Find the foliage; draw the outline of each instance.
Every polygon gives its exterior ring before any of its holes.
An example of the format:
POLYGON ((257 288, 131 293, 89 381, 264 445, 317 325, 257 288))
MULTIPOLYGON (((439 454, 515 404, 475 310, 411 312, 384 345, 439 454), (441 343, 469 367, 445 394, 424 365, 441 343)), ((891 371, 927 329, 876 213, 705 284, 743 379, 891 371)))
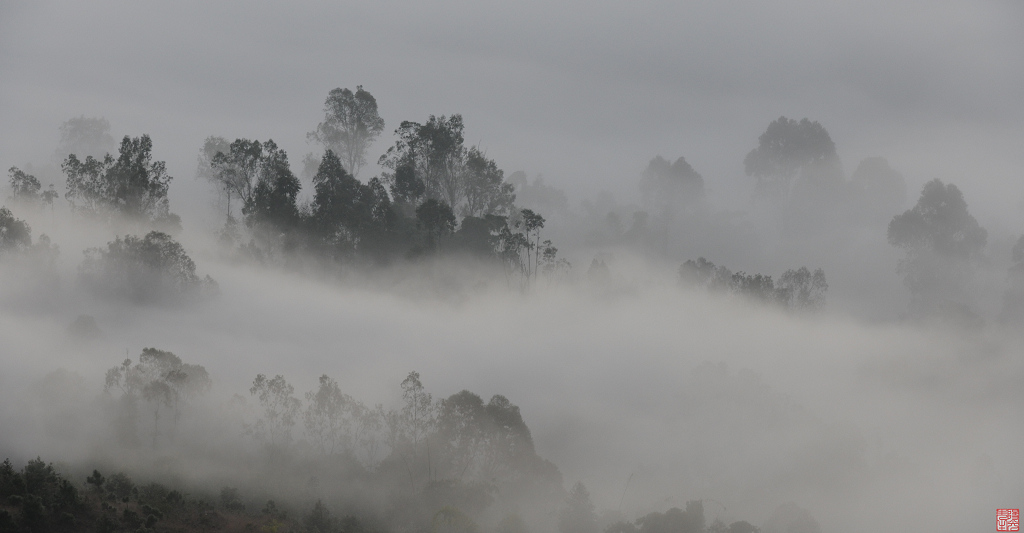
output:
POLYGON ((636 520, 639 533, 703 533, 705 529, 705 521, 702 500, 687 501, 685 511, 674 507, 663 513, 652 512, 636 520))
POLYGON ((656 156, 649 163, 643 174, 640 184, 640 192, 645 205, 657 206, 663 209, 670 209, 677 205, 687 206, 704 198, 704 180, 683 157, 679 157, 673 164, 660 156, 656 156))
POLYGON ((176 228, 181 225, 176 216, 170 213, 167 195, 171 178, 166 171, 166 163, 152 160, 152 142, 148 134, 137 138, 124 137, 119 148, 119 155, 116 160, 108 153, 101 160, 88 155, 83 162, 73 153, 67 156, 62 165, 62 169, 67 177, 67 191, 65 196, 74 208, 102 218, 119 216, 131 221, 142 221, 170 228, 176 228))
POLYGON ((306 393, 307 408, 303 411, 303 420, 307 436, 311 438, 314 444, 322 455, 329 456, 344 450, 351 450, 353 446, 353 435, 358 431, 362 418, 367 410, 363 405, 341 391, 337 382, 323 374, 319 379, 319 389, 306 393))
POLYGON ((331 90, 324 104, 325 119, 307 137, 322 144, 326 150, 331 150, 340 157, 347 172, 356 177, 366 161, 365 156, 366 151, 383 130, 384 122, 378 113, 377 103, 374 97, 359 85, 354 93, 349 89, 338 88, 331 90))
POLYGON ((151 231, 142 238, 128 234, 109 243, 105 249, 95 247, 84 251, 85 258, 79 267, 79 277, 87 286, 104 295, 127 299, 137 303, 153 303, 165 299, 175 300, 205 298, 215 295, 217 291, 216 282, 208 276, 201 278, 197 277, 195 264, 179 243, 166 233, 151 231))
POLYGON ((23 220, 15 218, 12 212, 5 207, 0 207, 0 257, 7 253, 16 252, 20 252, 28 249, 31 245, 31 227, 23 220))
POLYGON ((805 118, 798 122, 783 116, 772 122, 758 140, 758 147, 749 152, 744 160, 746 175, 757 178, 759 192, 768 196, 785 197, 789 195, 791 184, 799 177, 806 179, 819 178, 822 173, 830 171, 839 166, 835 146, 828 133, 817 121, 813 122, 805 118))
POLYGON ((54 155, 57 161, 63 161, 71 154, 76 154, 82 157, 91 156, 95 158, 101 158, 105 154, 113 150, 115 142, 110 133, 111 127, 110 122, 101 117, 86 117, 84 115, 64 121, 60 127, 61 137, 54 155))
POLYGON ((400 139, 379 159, 378 163, 390 171, 383 174, 396 200, 413 203, 421 196, 443 202, 463 216, 501 215, 510 212, 515 198, 514 187, 504 182, 504 175, 493 160, 488 159, 478 148, 464 147, 463 121, 461 115, 455 114, 449 118, 430 116, 425 124, 403 121, 395 133, 400 139))
POLYGON ((729 292, 764 303, 776 304, 786 309, 796 311, 819 311, 825 306, 828 286, 823 269, 818 268, 813 273, 806 267, 787 270, 779 279, 778 283, 774 282, 771 276, 741 272, 734 273, 724 266, 718 266, 702 257, 695 260, 689 260, 682 264, 678 271, 680 282, 688 286, 700 288, 715 292, 729 292))
POLYGON ((41 198, 41 185, 38 179, 34 176, 26 173, 16 167, 11 166, 9 170, 9 182, 12 193, 11 200, 28 204, 37 203, 41 198))
POLYGON ((976 268, 983 260, 983 252, 987 239, 987 232, 967 210, 967 204, 960 190, 954 185, 935 179, 925 184, 917 204, 912 208, 893 218, 889 225, 887 234, 889 243, 905 253, 898 267, 912 296, 911 308, 913 312, 923 314, 946 313, 964 306, 968 297, 967 286, 976 268))
MULTIPOLYGON (((139 402, 144 402, 153 409, 154 417, 152 442, 155 449, 160 433, 160 413, 162 408, 170 409, 172 415, 170 428, 166 434, 173 437, 185 408, 210 390, 212 382, 206 369, 200 365, 182 363, 180 358, 171 352, 152 348, 144 348, 138 359, 138 365, 126 358, 119 366, 108 369, 105 378, 104 392, 120 391, 121 430, 127 434, 122 437, 124 441, 133 442, 135 438, 139 402)), ((101 476, 97 485, 102 485, 103 481, 101 476)))
POLYGON ((264 374, 257 374, 250 391, 251 395, 256 396, 263 411, 255 423, 249 428, 249 432, 257 439, 265 443, 271 448, 287 445, 291 438, 291 429, 296 423, 301 406, 301 401, 294 397, 294 387, 288 383, 280 374, 269 380, 264 374))
POLYGON ((588 491, 582 482, 577 482, 573 487, 559 515, 558 527, 559 533, 597 533, 599 529, 597 523, 597 516, 588 491))

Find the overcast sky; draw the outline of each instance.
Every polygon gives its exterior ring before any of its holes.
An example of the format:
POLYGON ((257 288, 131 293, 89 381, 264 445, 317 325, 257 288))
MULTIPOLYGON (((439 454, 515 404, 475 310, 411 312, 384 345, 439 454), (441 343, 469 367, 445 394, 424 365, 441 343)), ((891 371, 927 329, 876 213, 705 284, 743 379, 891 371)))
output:
MULTIPOLYGON (((362 86, 376 96, 387 128, 367 159, 373 160, 394 141, 391 133, 402 120, 424 121, 429 114, 464 114, 467 142, 478 144, 508 172, 523 170, 567 189, 574 201, 608 188, 628 201, 640 172, 652 156, 685 157, 705 178, 715 204, 742 207, 750 192, 741 161, 770 121, 780 116, 818 120, 830 131, 849 174, 862 157, 884 155, 906 175, 914 199, 922 182, 937 177, 960 184, 972 206, 992 206, 978 220, 1013 225, 1024 221, 1024 187, 1020 185, 1024 160, 1024 4, 1017 2, 849 2, 826 6, 810 2, 445 2, 288 3, 284 4, 181 2, 165 3, 3 2, 0 6, 0 166, 46 163, 59 138, 59 124, 75 115, 102 116, 110 120, 114 136, 151 134, 156 158, 167 160, 172 176, 172 209, 187 215, 208 191, 194 181, 195 158, 205 136, 272 138, 289 151, 296 171, 304 154, 318 149, 304 138, 322 117, 323 100, 331 88, 362 86)), ((372 164, 359 177, 366 180, 380 170, 372 164)))

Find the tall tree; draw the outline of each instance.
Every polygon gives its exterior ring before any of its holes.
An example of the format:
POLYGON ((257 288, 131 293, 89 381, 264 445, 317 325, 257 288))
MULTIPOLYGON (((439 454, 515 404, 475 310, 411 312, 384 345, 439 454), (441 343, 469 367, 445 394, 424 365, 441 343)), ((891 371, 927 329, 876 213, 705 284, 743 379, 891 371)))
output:
POLYGON ((366 151, 383 130, 385 121, 379 116, 376 99, 359 85, 354 93, 349 89, 336 88, 330 91, 324 106, 325 118, 308 137, 322 144, 325 149, 332 150, 338 155, 346 169, 353 176, 357 176, 366 161, 365 156, 366 151))
POLYGON ((967 285, 982 257, 987 239, 987 232, 968 211, 962 192, 953 184, 946 184, 936 179, 925 184, 917 203, 913 208, 893 218, 888 227, 888 240, 890 244, 902 250, 905 255, 898 268, 912 297, 911 310, 926 314, 934 312, 954 312, 962 314, 968 296, 967 285))
POLYGON ((412 169, 416 177, 424 183, 426 197, 444 201, 450 206, 459 207, 464 197, 464 186, 463 179, 465 151, 463 132, 464 126, 461 114, 454 114, 450 118, 430 116, 425 125, 405 120, 395 132, 399 139, 379 160, 379 164, 391 170, 385 177, 393 185, 395 181, 395 173, 402 165, 412 169))
POLYGON ((419 225, 426 231, 428 238, 428 246, 432 247, 435 251, 440 247, 441 239, 449 235, 454 231, 456 219, 451 207, 441 201, 430 199, 421 204, 416 210, 416 215, 419 225))
POLYGON ((311 208, 312 231, 328 245, 355 248, 362 233, 375 223, 373 210, 376 200, 374 192, 370 186, 362 184, 347 172, 338 158, 332 150, 327 150, 313 179, 315 193, 311 208))
MULTIPOLYGON (((232 196, 238 198, 244 206, 251 205, 254 200, 255 190, 262 174, 265 163, 265 150, 277 149, 271 140, 262 145, 258 140, 237 139, 228 146, 226 151, 219 151, 213 154, 210 160, 210 180, 219 184, 228 196, 228 214, 231 215, 230 200, 232 196)), ((223 148, 218 138, 207 140, 208 145, 203 149, 218 150, 223 148)))
POLYGON ((31 227, 23 220, 15 218, 12 212, 5 207, 0 207, 0 258, 7 252, 15 252, 24 250, 31 246, 31 227))
POLYGON ((644 172, 640 184, 640 191, 645 205, 654 206, 666 209, 679 205, 684 206, 689 205, 703 198, 705 193, 704 188, 704 180, 683 157, 679 157, 673 164, 659 155, 650 161, 647 168, 644 172))
POLYGON ((12 194, 11 199, 16 202, 29 203, 34 203, 40 200, 40 195, 41 185, 38 179, 34 176, 26 173, 16 167, 9 168, 9 181, 12 194))
POLYGON ((788 198, 793 181, 800 177, 809 180, 814 180, 824 174, 831 176, 839 164, 835 146, 828 133, 818 122, 805 119, 797 121, 783 116, 772 122, 758 140, 758 147, 749 152, 744 160, 746 175, 757 178, 759 193, 769 197, 788 198))
POLYGON ((462 210, 462 216, 504 215, 508 214, 512 208, 516 198, 515 187, 510 183, 504 181, 504 173, 493 160, 489 159, 477 147, 472 147, 466 152, 465 175, 465 204, 462 210))
POLYGON ((116 144, 110 132, 111 128, 110 123, 102 117, 87 117, 83 115, 63 122, 60 128, 61 138, 54 155, 57 161, 64 161, 70 154, 75 154, 81 158, 90 156, 99 159, 105 154, 112 151, 116 144))
POLYGON ((301 406, 301 401, 294 397, 294 387, 288 383, 283 376, 279 375, 269 379, 263 374, 257 374, 249 393, 256 397, 263 411, 259 418, 249 429, 252 435, 272 448, 287 444, 291 437, 291 428, 295 425, 301 406))
POLYGON ((61 166, 68 179, 66 197, 75 208, 101 215, 117 214, 131 220, 144 220, 157 223, 166 222, 177 224, 175 215, 170 215, 167 194, 172 177, 166 173, 166 164, 162 161, 154 161, 152 157, 152 141, 147 134, 136 138, 124 137, 119 148, 119 157, 115 160, 111 154, 106 154, 102 160, 87 156, 83 162, 74 154, 70 154, 61 166))

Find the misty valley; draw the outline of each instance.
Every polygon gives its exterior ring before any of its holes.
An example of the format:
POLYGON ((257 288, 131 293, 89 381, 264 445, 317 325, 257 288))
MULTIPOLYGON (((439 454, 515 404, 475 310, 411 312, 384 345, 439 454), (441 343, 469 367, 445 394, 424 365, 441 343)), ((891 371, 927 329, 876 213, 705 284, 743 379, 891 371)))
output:
POLYGON ((714 205, 707 193, 726 178, 702 175, 681 153, 637 162, 629 199, 606 192, 583 198, 538 175, 507 171, 478 144, 459 113, 400 122, 382 154, 371 151, 386 130, 374 95, 361 87, 331 90, 306 140, 315 149, 297 160, 271 139, 209 137, 192 141, 196 167, 171 171, 158 138, 115 134, 110 121, 82 115, 63 122, 51 160, 9 167, 0 220, 0 457, 0 531, 155 531, 607 533, 813 533, 855 531, 966 530, 997 506, 1015 506, 1024 493, 1020 378, 1024 375, 1024 229, 983 228, 969 194, 950 180, 904 175, 880 155, 845 166, 828 130, 816 120, 780 117, 750 136, 749 152, 736 154, 753 191, 741 210, 714 205), (208 188, 195 217, 177 215, 168 192, 190 178, 208 188))

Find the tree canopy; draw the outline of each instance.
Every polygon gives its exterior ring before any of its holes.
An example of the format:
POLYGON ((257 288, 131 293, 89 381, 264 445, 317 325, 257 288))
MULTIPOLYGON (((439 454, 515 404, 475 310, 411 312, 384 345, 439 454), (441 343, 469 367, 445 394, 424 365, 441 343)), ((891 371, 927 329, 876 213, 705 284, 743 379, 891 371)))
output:
POLYGON ((889 225, 887 234, 889 243, 903 251, 905 255, 898 268, 913 299, 912 305, 919 311, 952 305, 966 305, 968 282, 982 258, 987 239, 987 232, 968 211, 963 194, 954 184, 946 184, 936 179, 925 184, 915 206, 893 218, 889 225))
POLYGON ((122 139, 117 160, 108 153, 101 160, 88 155, 83 162, 76 154, 70 154, 61 165, 67 179, 66 199, 77 209, 102 217, 117 215, 131 221, 143 221, 175 227, 179 224, 177 217, 169 212, 168 189, 172 177, 167 173, 164 161, 154 161, 152 157, 152 141, 148 135, 135 138, 126 136, 122 139))
POLYGON ((354 92, 346 88, 338 88, 331 90, 324 104, 325 119, 318 125, 316 130, 308 134, 308 138, 317 141, 327 150, 333 151, 340 159, 346 171, 356 177, 366 161, 365 155, 368 148, 384 129, 384 121, 379 115, 376 99, 359 85, 354 92))

